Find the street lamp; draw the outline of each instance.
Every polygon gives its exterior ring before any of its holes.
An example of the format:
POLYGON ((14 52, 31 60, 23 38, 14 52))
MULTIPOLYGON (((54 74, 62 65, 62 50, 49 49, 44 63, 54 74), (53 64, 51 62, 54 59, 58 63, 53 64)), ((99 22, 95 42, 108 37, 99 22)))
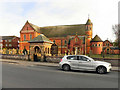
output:
POLYGON ((30 45, 29 48, 28 60, 30 60, 30 45))
POLYGON ((61 55, 62 53, 62 39, 61 41, 61 55))

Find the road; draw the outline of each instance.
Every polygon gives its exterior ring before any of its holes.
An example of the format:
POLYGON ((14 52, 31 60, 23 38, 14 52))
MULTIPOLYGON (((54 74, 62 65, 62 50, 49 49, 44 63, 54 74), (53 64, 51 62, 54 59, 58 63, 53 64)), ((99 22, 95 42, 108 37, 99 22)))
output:
POLYGON ((70 71, 66 72, 61 70, 57 67, 38 66, 25 66, 17 64, 2 63, 2 71, 3 69, 2 76, 2 87, 5 88, 118 88, 118 72, 115 72, 113 71, 107 74, 103 74, 101 75, 94 72, 90 72, 76 71, 70 71))

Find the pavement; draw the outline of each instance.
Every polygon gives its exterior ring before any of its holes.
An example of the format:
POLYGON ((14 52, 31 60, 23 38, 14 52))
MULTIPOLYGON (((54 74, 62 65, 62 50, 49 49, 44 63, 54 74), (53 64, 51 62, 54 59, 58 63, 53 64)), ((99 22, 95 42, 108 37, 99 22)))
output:
MULTIPOLYGON (((58 63, 54 63, 44 62, 38 62, 28 61, 22 60, 18 60, 4 59, 0 59, 0 62, 6 62, 11 64, 15 64, 18 65, 16 64, 27 66, 43 66, 54 67, 58 67, 60 65, 58 63)), ((115 66, 112 66, 112 71, 120 71, 119 67, 115 66)))

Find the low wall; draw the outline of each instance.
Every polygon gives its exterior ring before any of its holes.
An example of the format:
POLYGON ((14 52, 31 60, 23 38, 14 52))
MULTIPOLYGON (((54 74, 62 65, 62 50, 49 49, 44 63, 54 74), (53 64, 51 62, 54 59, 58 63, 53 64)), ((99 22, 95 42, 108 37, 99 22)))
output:
MULTIPOLYGON (((96 58, 92 58, 95 60, 99 61, 103 61, 108 62, 112 64, 112 66, 120 66, 120 62, 119 64, 120 60, 120 59, 108 59, 96 58)), ((47 62, 58 63, 61 61, 62 57, 57 57, 53 56, 55 57, 49 56, 47 56, 46 59, 47 62)))
POLYGON ((5 54, 1 54, 1 58, 4 59, 9 59, 22 60, 28 60, 28 55, 11 55, 5 54))
POLYGON ((101 58, 92 58, 95 60, 99 61, 103 61, 108 62, 112 64, 112 66, 119 66, 120 68, 120 59, 116 59, 104 58, 105 59, 101 58))
POLYGON ((47 62, 55 63, 59 63, 61 61, 62 57, 54 56, 47 56, 46 59, 47 62))
MULTIPOLYGON (((2 57, 4 59, 9 59, 22 60, 28 60, 28 55, 10 55, 2 54, 1 58, 2 57)), ((106 59, 100 58, 92 58, 95 60, 99 61, 103 61, 108 62, 112 64, 112 66, 120 66, 120 59, 112 59, 108 58, 110 59, 104 58, 106 59)), ((45 61, 53 63, 59 63, 61 61, 62 57, 54 56, 46 56, 45 61)))

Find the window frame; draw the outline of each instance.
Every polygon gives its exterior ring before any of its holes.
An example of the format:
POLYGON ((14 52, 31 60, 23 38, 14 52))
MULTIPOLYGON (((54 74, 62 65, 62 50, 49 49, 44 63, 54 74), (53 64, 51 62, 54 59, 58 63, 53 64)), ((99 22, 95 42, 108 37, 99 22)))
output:
POLYGON ((9 44, 9 47, 12 47, 12 44, 9 44))
POLYGON ((1 46, 3 46, 2 42, 0 45, 1 46))
POLYGON ((24 42, 26 39, 26 35, 24 33, 24 42))
POLYGON ((32 34, 30 34, 30 41, 32 38, 32 34))
POLYGON ((2 38, 0 41, 1 42, 3 42, 2 38))
POLYGON ((67 41, 66 40, 64 41, 65 45, 67 45, 67 41))
POLYGON ((97 44, 94 45, 97 47, 97 44))
POLYGON ((99 44, 99 48, 101 45, 102 44, 99 44))
POLYGON ((9 45, 6 44, 5 46, 7 47, 9 45))
POLYGON ((9 42, 12 42, 11 38, 10 40, 9 38, 9 42))
POLYGON ((78 38, 75 38, 75 42, 78 42, 78 38))

